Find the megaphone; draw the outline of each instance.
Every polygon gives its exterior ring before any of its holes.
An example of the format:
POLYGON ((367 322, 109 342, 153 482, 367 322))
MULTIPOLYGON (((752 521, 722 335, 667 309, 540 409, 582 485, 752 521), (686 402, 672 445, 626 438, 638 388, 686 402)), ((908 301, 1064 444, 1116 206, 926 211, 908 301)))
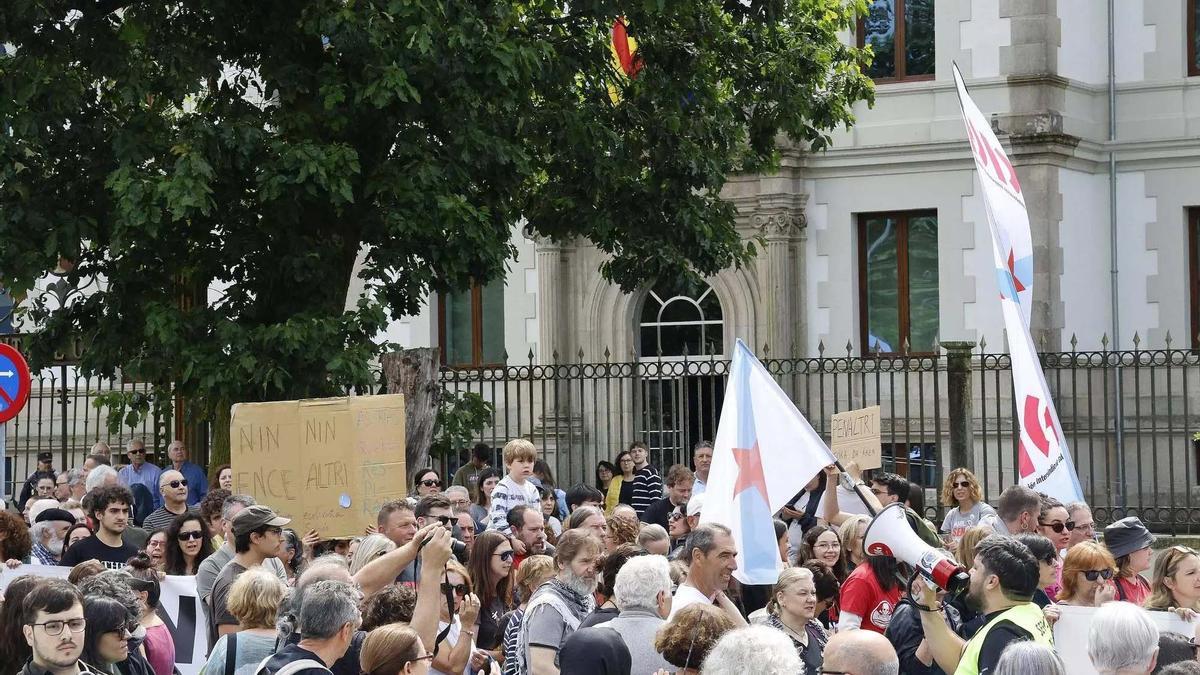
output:
POLYGON ((869 524, 864 535, 864 549, 867 555, 890 556, 908 564, 929 580, 952 595, 958 595, 966 589, 969 583, 967 571, 952 558, 942 551, 929 545, 916 534, 910 525, 904 505, 900 503, 893 503, 881 510, 869 524))

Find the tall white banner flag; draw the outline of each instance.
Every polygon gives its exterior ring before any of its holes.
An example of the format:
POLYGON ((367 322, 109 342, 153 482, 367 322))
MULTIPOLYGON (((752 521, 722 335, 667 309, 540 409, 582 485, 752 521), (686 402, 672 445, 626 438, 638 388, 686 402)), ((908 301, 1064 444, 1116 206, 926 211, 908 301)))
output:
POLYGON ((1008 339, 1013 381, 1013 396, 1018 418, 1018 471, 1021 484, 1067 503, 1083 498, 1058 417, 1029 332, 1030 307, 1032 303, 1033 252, 1027 211, 1017 174, 985 117, 970 98, 956 63, 953 70, 961 108, 982 191, 990 228, 1000 301, 1008 339))

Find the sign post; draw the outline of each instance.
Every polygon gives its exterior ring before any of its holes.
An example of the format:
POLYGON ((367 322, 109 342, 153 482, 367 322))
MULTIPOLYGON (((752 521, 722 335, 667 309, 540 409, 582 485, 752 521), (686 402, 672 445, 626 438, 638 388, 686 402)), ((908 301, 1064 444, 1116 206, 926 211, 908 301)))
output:
POLYGON ((0 497, 3 493, 3 488, 7 480, 4 471, 6 424, 20 412, 28 400, 30 392, 31 380, 26 361, 16 349, 6 344, 0 344, 0 497))

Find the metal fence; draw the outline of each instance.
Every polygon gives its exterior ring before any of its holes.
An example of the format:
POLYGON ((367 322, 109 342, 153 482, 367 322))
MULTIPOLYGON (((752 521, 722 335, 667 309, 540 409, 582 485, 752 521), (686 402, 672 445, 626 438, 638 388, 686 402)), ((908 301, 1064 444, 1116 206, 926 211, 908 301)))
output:
POLYGON ((158 463, 165 461, 165 448, 172 439, 175 412, 170 405, 152 405, 144 420, 133 426, 122 425, 118 433, 111 433, 107 427, 108 409, 96 405, 101 394, 119 391, 149 393, 151 385, 83 377, 73 365, 59 365, 34 374, 29 401, 22 413, 6 424, 6 451, 4 459, 4 481, 0 488, 0 496, 15 497, 19 495, 23 483, 36 468, 36 458, 39 452, 52 452, 55 470, 80 466, 89 449, 98 441, 104 441, 114 448, 115 455, 124 443, 135 438, 144 440, 148 449, 159 451, 158 463))
MULTIPOLYGON (((1191 439, 1200 429, 1200 351, 1164 349, 1150 350, 1045 353, 1040 356, 1087 501, 1100 524, 1135 514, 1159 531, 1200 532, 1200 498, 1197 465, 1200 443, 1191 439)), ((715 435, 729 361, 679 358, 623 363, 577 363, 443 370, 442 383, 448 391, 477 393, 496 406, 494 422, 479 439, 496 447, 517 436, 530 437, 554 470, 559 486, 594 480, 597 461, 611 460, 634 439, 651 447, 651 461, 661 467, 690 462, 692 445, 715 435)), ((832 413, 873 405, 881 406, 883 466, 926 488, 926 511, 932 519, 943 515, 939 500, 943 479, 951 464, 951 425, 957 419, 967 419, 965 458, 984 483, 986 497, 994 500, 1005 487, 1017 481, 1017 433, 1008 355, 972 350, 921 355, 837 356, 822 354, 811 359, 766 359, 762 362, 826 441, 832 413), (948 393, 953 387, 964 387, 956 410, 948 393), (953 361, 961 358, 963 377, 955 382, 953 361)))
MULTIPOLYGON (((1128 514, 1137 515, 1162 532, 1200 532, 1200 479, 1197 475, 1200 442, 1191 439, 1200 429, 1200 350, 1165 349, 1047 353, 1040 355, 1085 495, 1101 524, 1128 514)), ((476 392, 496 407, 493 422, 478 439, 498 448, 514 436, 530 437, 553 469, 559 486, 594 481, 597 461, 611 460, 634 439, 651 447, 651 461, 661 467, 690 462, 694 443, 715 437, 729 361, 687 358, 595 363, 581 358, 575 363, 442 370, 441 383, 450 392, 476 392)), ((1008 356, 976 349, 921 355, 832 355, 823 350, 813 359, 764 359, 764 364, 821 435, 828 440, 831 414, 870 405, 880 405, 884 469, 894 471, 925 487, 927 511, 932 518, 940 517, 938 498, 944 474, 951 466, 952 423, 967 421, 967 459, 983 482, 989 499, 1017 480, 1017 440, 1008 356), (955 398, 951 389, 965 386, 965 395, 955 398)), ((145 385, 84 379, 69 364, 38 373, 27 410, 8 425, 5 493, 13 496, 33 468, 37 451, 54 452, 56 467, 77 466, 93 442, 101 439, 116 447, 136 436, 162 450, 171 439, 175 412, 170 406, 153 407, 145 422, 110 434, 105 423, 108 411, 93 405, 98 394, 119 389, 141 391, 145 385)))

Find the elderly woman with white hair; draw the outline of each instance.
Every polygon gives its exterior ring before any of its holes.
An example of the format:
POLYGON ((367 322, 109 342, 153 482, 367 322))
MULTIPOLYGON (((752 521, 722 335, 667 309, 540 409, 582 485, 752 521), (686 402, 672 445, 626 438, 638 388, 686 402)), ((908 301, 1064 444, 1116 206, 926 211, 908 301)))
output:
POLYGON ((1093 616, 1088 636, 1088 654, 1096 671, 1101 675, 1147 675, 1155 670, 1158 655, 1159 631, 1146 610, 1131 603, 1118 601, 1104 603, 1093 616))
POLYGON ((803 664, 788 637, 778 630, 767 626, 750 626, 727 632, 717 643, 704 661, 701 671, 704 675, 742 675, 747 672, 756 675, 792 675, 803 672, 803 664))

